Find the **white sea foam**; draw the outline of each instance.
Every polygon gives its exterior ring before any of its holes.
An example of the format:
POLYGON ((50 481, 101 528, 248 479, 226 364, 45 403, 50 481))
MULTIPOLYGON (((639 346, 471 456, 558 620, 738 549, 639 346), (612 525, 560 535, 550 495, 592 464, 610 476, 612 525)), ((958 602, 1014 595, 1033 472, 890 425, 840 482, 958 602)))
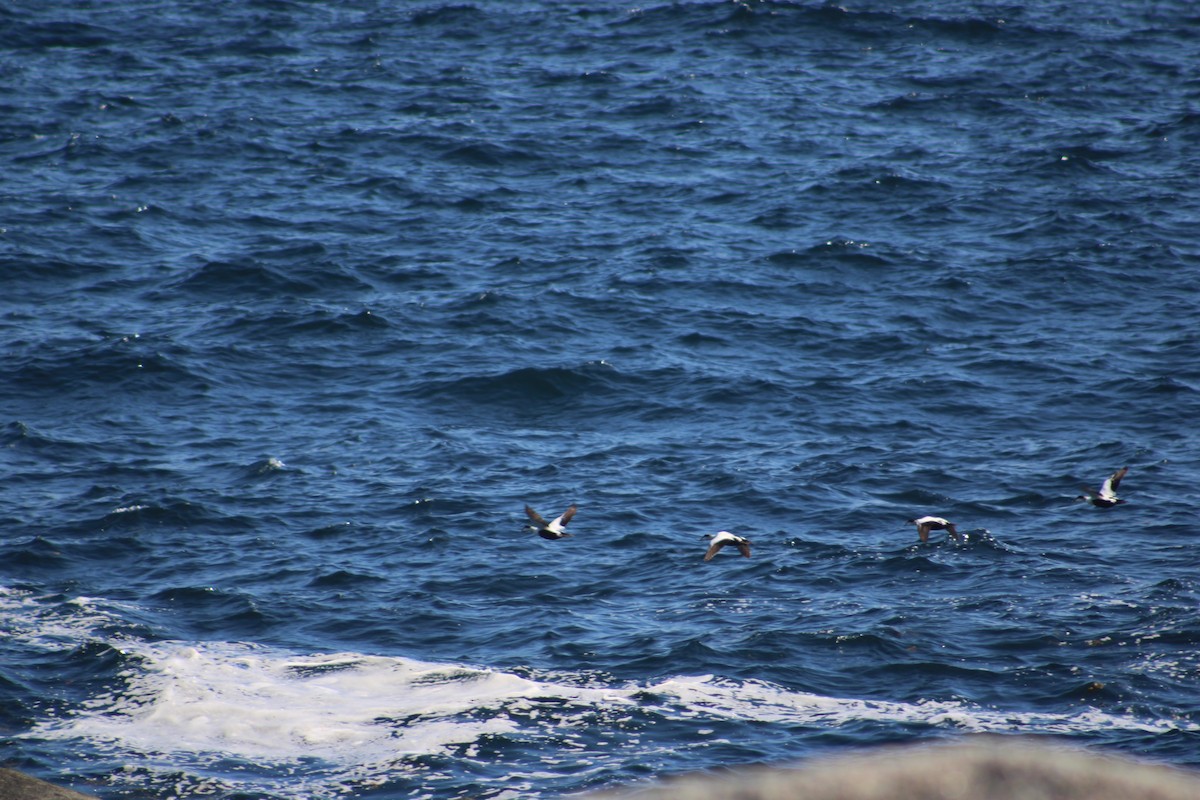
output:
POLYGON ((434 753, 447 744, 472 742, 483 734, 511 732, 516 726, 505 718, 471 720, 460 716, 533 690, 531 683, 513 675, 410 660, 345 654, 301 656, 235 643, 192 644, 168 642, 125 647, 126 652, 137 657, 124 676, 128 684, 120 693, 101 696, 87 702, 85 711, 41 729, 41 735, 115 743, 133 751, 231 755, 256 762, 282 763, 306 757, 332 763, 379 762, 414 754, 434 753))
MULTIPOLYGON (((490 737, 510 737, 548 753, 541 767, 553 769, 555 753, 570 757, 573 771, 638 756, 648 745, 624 726, 634 714, 694 723, 711 735, 713 721, 748 721, 831 728, 861 722, 900 723, 972 731, 1072 732, 1119 729, 1162 733, 1181 729, 1179 721, 1138 719, 1085 708, 1067 715, 985 709, 956 701, 897 702, 831 697, 797 691, 764 681, 725 679, 714 675, 678 676, 652 684, 607 684, 586 676, 549 673, 531 677, 488 668, 355 653, 303 654, 238 642, 146 641, 134 636, 113 638, 117 606, 86 598, 50 605, 18 592, 0 590, 0 612, 17 638, 53 650, 101 640, 128 655, 118 690, 91 698, 69 714, 39 721, 26 737, 85 745, 166 774, 187 773, 190 783, 175 794, 200 795, 218 785, 237 790, 302 797, 330 796, 424 769, 414 757, 453 753, 459 758, 475 759, 490 737), (268 775, 230 772, 229 761, 275 770, 268 775)), ((529 764, 512 763, 512 775, 528 777, 529 764)), ((505 785, 512 789, 521 782, 512 776, 505 785)), ((439 778, 425 773, 425 783, 439 778)))
POLYGON ((675 677, 655 686, 651 690, 676 697, 684 714, 709 719, 714 717, 832 727, 866 721, 918 724, 951 728, 972 732, 1006 732, 1075 733, 1084 731, 1118 729, 1159 733, 1182 730, 1200 730, 1200 725, 1168 719, 1146 719, 1110 714, 1087 706, 1072 714, 1007 711, 983 708, 959 701, 924 701, 909 703, 831 697, 790 690, 767 682, 751 680, 735 682, 707 675, 675 677))

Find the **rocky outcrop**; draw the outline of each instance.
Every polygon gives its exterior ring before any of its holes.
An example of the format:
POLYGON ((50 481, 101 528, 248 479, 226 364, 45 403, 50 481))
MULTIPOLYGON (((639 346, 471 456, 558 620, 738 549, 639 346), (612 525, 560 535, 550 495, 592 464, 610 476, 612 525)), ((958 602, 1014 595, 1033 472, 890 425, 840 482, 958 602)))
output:
POLYGON ((90 796, 56 786, 12 769, 0 768, 0 800, 95 800, 90 796))
POLYGON ((1200 776, 1194 773, 1066 746, 1041 738, 981 736, 967 737, 953 744, 890 747, 786 767, 759 767, 681 776, 667 781, 589 796, 593 800, 668 800, 907 800, 1200 800, 1200 776))
MULTIPOLYGON (((686 775, 655 783, 587 795, 586 800, 1200 800, 1200 774, 1111 755, 1104 755, 1036 737, 965 737, 954 744, 894 746, 789 766, 748 768, 686 775)), ((91 796, 61 788, 10 769, 0 769, 0 800, 95 800, 91 796)))

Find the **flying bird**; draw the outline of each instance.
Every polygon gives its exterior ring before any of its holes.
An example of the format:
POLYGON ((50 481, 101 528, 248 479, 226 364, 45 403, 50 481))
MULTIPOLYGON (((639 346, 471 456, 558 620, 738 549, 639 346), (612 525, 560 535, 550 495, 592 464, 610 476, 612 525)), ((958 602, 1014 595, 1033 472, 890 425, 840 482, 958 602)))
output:
POLYGON ((525 526, 531 530, 535 531, 543 538, 549 540, 555 540, 570 536, 564 529, 576 513, 577 507, 573 503, 565 512, 548 523, 530 506, 525 505, 525 512, 534 524, 525 526))
POLYGON ((930 516, 924 516, 922 517, 908 520, 908 524, 916 524, 918 534, 922 542, 927 542, 929 538, 929 532, 933 530, 947 530, 950 536, 958 540, 962 540, 956 528, 955 524, 942 517, 930 516))
POLYGON ((1116 492, 1122 479, 1128 471, 1128 466, 1123 466, 1104 481, 1099 491, 1086 487, 1082 487, 1084 494, 1075 499, 1089 501, 1094 505, 1101 508, 1107 508, 1127 502, 1117 497, 1116 492))
POLYGON ((735 545, 743 557, 749 558, 751 554, 749 539, 735 535, 727 531, 720 532, 702 537, 709 539, 711 543, 704 557, 703 561, 709 561, 726 545, 735 545))

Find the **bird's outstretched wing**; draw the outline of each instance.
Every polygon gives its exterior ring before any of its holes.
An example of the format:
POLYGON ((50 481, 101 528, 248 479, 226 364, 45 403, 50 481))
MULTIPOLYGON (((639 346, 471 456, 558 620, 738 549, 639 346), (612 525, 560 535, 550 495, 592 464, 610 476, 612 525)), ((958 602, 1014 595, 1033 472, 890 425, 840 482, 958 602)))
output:
POLYGON ((736 545, 743 557, 750 558, 751 553, 750 544, 748 540, 737 541, 736 545))
POLYGON ((575 514, 577 510, 577 506, 573 503, 561 516, 559 520, 560 525, 564 525, 568 524, 575 514))
POLYGON ((1128 465, 1118 470, 1106 480, 1102 487, 1102 492, 1111 495, 1115 494, 1119 486, 1121 479, 1125 476, 1128 471, 1128 465))
POLYGON ((525 512, 532 521, 540 527, 546 528, 547 524, 543 518, 530 506, 526 505, 525 508, 525 512))

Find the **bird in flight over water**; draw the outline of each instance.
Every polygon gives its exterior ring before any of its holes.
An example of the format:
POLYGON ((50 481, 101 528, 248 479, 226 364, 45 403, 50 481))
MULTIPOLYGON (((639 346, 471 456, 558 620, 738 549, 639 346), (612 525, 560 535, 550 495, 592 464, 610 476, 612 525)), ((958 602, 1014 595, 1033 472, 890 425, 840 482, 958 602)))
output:
POLYGON ((1127 502, 1117 497, 1116 492, 1122 479, 1128 471, 1128 466, 1123 466, 1104 481, 1099 491, 1086 487, 1082 487, 1084 495, 1077 496, 1076 500, 1087 500, 1096 507, 1107 508, 1127 502))
POLYGON ((563 530, 577 512, 576 504, 572 504, 565 512, 548 523, 531 506, 525 505, 525 512, 534 524, 526 526, 528 529, 536 531, 543 539, 556 540, 573 535, 563 530))
POLYGON ((735 535, 727 531, 720 532, 702 537, 710 540, 710 545, 704 557, 704 561, 710 561, 725 545, 735 545, 743 557, 749 558, 751 554, 749 539, 735 535))
POLYGON ((956 528, 955 524, 942 517, 930 516, 924 516, 919 518, 908 520, 909 524, 915 524, 921 541, 924 542, 928 541, 930 531, 935 530, 947 530, 950 536, 958 540, 962 540, 956 528))

